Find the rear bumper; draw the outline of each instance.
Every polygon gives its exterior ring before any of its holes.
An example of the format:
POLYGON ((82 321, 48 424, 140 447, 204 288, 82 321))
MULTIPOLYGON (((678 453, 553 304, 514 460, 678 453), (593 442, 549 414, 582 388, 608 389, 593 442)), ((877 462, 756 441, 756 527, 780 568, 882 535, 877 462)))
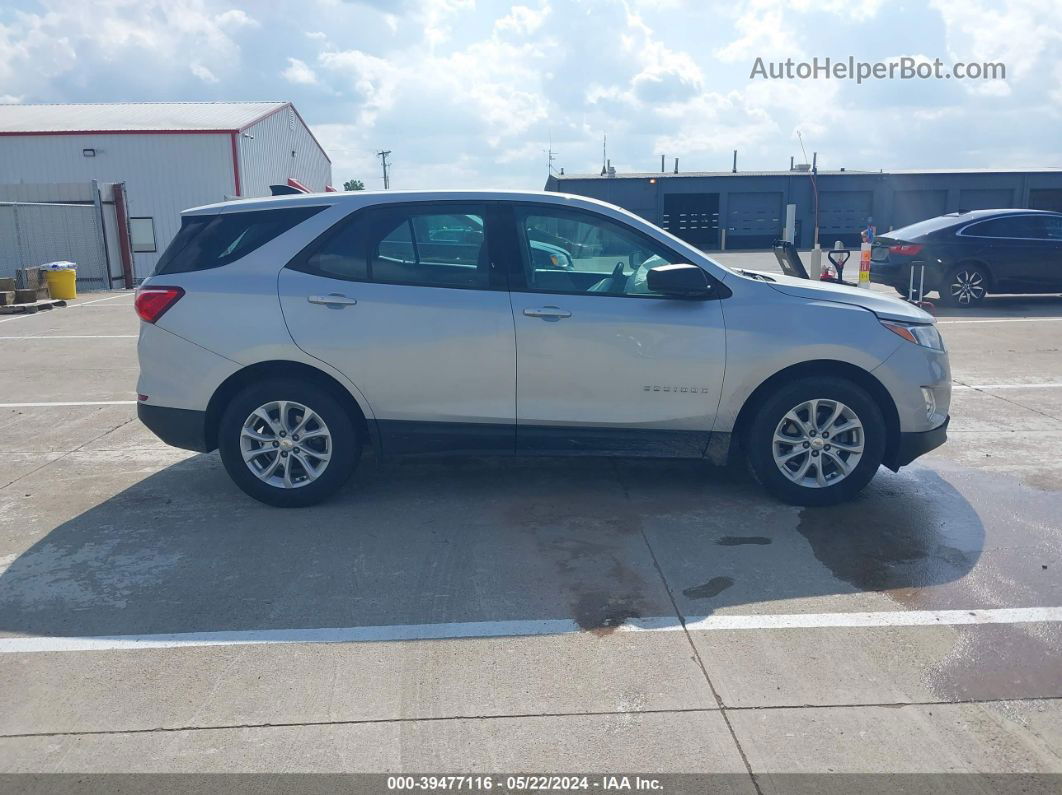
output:
POLYGON ((140 421, 165 443, 175 447, 200 452, 209 452, 212 448, 207 444, 206 421, 206 412, 150 405, 140 402, 137 406, 137 411, 140 421))
MULTIPOLYGON (((871 261, 870 282, 888 285, 906 292, 911 282, 912 262, 916 260, 913 258, 904 262, 876 261, 871 261)), ((927 291, 935 289, 937 281, 937 269, 935 265, 927 264, 925 274, 925 287, 927 291)), ((916 283, 919 278, 916 273, 916 283)))
POLYGON ((950 420, 950 416, 939 426, 931 430, 922 432, 901 432, 896 449, 884 463, 889 469, 896 471, 901 467, 906 466, 922 455, 942 445, 947 439, 947 430, 950 420))

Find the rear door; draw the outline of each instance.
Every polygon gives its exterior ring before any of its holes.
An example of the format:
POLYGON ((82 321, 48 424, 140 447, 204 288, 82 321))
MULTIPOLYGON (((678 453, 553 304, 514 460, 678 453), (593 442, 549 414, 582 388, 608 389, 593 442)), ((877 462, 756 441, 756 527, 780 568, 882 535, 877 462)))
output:
MULTIPOLYGON (((512 302, 517 341, 517 448, 522 452, 595 453, 697 457, 703 454, 716 416, 725 364, 725 334, 720 300, 685 300, 653 294, 646 285, 648 269, 684 259, 633 228, 595 213, 542 203, 515 205, 514 232, 518 272, 513 272, 512 302), (565 271, 552 268, 537 248, 540 241, 563 249, 573 266, 565 271)), ((717 284, 720 296, 727 288, 717 284)))
POLYGON ((362 210, 335 226, 291 261, 280 273, 278 287, 286 322, 296 344, 306 352, 343 372, 364 394, 375 414, 385 452, 513 451, 514 443, 516 362, 513 320, 504 272, 494 267, 488 225, 492 211, 487 204, 438 202, 378 206, 362 210))

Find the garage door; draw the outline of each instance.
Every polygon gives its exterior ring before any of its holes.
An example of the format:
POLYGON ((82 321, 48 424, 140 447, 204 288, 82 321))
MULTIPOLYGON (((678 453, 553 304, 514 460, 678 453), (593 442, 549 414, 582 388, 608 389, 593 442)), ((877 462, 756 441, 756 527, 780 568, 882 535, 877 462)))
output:
POLYGON ((909 225, 922 220, 944 214, 946 205, 947 192, 943 190, 908 190, 898 191, 894 194, 892 226, 898 228, 909 225))
POLYGON ((782 192, 739 192, 728 194, 727 233, 727 248, 766 248, 772 245, 774 241, 782 237, 784 222, 782 214, 782 192))
POLYGON ((964 210, 1007 208, 1014 207, 1012 189, 969 189, 960 191, 959 200, 959 209, 964 210))
POLYGON ((664 214, 662 220, 663 228, 680 238, 702 248, 718 248, 718 227, 719 193, 664 194, 664 214))
POLYGON ((825 246, 831 246, 835 240, 840 240, 846 245, 856 245, 860 240, 860 232, 866 225, 867 218, 872 216, 873 198, 873 191, 824 191, 819 194, 820 242, 825 246))
POLYGON ((1062 212, 1062 189, 1034 189, 1029 191, 1029 207, 1033 209, 1051 210, 1058 212, 1062 212))

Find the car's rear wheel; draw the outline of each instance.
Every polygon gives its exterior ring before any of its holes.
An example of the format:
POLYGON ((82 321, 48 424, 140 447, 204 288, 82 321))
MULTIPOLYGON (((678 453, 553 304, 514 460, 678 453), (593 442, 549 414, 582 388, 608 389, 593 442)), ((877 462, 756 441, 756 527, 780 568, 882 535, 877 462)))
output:
POLYGON ((881 410, 864 389, 842 377, 800 378, 780 388, 760 405, 751 422, 745 442, 748 462, 755 477, 773 495, 787 503, 809 506, 831 505, 849 499, 861 490, 875 474, 884 456, 886 433, 881 410))
POLYGON ((986 269, 980 265, 972 264, 961 264, 950 270, 938 291, 942 303, 947 306, 963 308, 969 308, 981 304, 987 295, 990 278, 986 269))
POLYGON ((279 507, 302 507, 320 502, 333 494, 348 480, 360 455, 360 440, 349 413, 331 393, 313 384, 303 384, 277 379, 249 385, 230 401, 221 418, 218 441, 222 460, 231 478, 245 493, 265 503, 279 507))

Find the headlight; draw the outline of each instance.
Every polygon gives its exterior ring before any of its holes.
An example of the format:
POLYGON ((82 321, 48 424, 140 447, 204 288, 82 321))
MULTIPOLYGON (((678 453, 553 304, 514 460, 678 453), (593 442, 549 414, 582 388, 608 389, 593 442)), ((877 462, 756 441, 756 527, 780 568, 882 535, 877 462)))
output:
POLYGON ((917 324, 909 324, 892 321, 880 320, 881 324, 886 328, 904 339, 915 344, 935 350, 943 351, 944 347, 942 339, 935 325, 917 324))

